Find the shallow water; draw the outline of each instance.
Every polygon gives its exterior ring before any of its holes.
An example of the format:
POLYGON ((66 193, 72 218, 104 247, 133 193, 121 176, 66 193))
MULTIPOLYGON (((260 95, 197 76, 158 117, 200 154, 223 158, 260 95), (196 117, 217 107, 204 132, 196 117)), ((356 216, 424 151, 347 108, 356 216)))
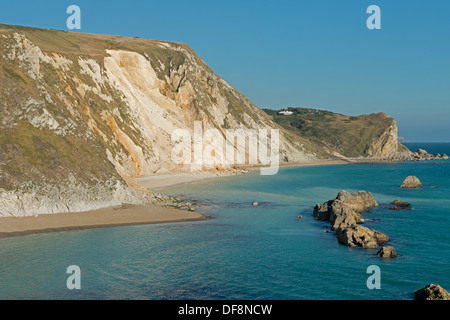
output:
MULTIPOLYGON (((184 223, 132 226, 70 231, 10 238, 0 240, 0 299, 277 299, 413 299, 413 291, 431 283, 437 283, 445 288, 450 289, 450 216, 448 212, 450 188, 450 161, 432 161, 383 164, 360 164, 289 168, 282 168, 276 176, 260 176, 257 171, 245 175, 197 182, 165 189, 165 193, 198 199, 210 205, 207 212, 213 219, 184 223), (410 202, 413 209, 405 211, 390 211, 383 205, 363 215, 369 219, 365 226, 387 233, 399 256, 391 261, 376 257, 376 251, 351 248, 338 244, 333 234, 326 232, 327 223, 315 221, 311 215, 314 205, 335 197, 342 188, 352 192, 360 190, 369 190, 380 204, 399 199, 410 202), (66 285, 66 267, 77 264, 81 269, 81 290, 67 290, 66 285), (378 265, 381 270, 381 290, 369 290, 366 285, 367 269, 371 265, 378 265), (419 190, 409 190, 398 188, 407 175, 417 175, 426 187, 419 190), (251 205, 252 201, 259 201, 258 208, 251 205), (296 218, 301 213, 304 219, 296 218)), ((435 152, 450 154, 450 145, 446 144, 435 152)))

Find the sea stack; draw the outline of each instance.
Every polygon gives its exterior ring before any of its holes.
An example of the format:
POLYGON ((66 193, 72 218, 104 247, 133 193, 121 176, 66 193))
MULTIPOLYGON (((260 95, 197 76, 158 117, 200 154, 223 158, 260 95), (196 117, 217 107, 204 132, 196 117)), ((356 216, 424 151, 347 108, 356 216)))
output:
POLYGON ((423 186, 420 180, 415 176, 408 176, 403 182, 401 186, 399 187, 403 188, 412 189, 422 188, 423 186))

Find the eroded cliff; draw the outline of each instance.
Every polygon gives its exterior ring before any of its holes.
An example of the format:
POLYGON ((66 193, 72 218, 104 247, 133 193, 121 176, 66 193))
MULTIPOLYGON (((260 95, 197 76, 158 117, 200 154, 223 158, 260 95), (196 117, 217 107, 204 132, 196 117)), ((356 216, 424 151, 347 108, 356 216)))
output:
MULTIPOLYGON (((194 135, 194 122, 199 121, 204 131, 215 128, 224 136, 227 129, 259 130, 280 129, 280 161, 297 161, 326 155, 316 145, 281 128, 264 113, 217 75, 185 44, 112 36, 75 33, 0 25, 0 142, 0 216, 16 216, 46 213, 88 210, 124 202, 131 203, 154 200, 154 194, 138 187, 133 178, 162 171, 190 171, 192 166, 173 162, 170 156, 175 144, 172 138, 173 130, 182 129, 194 135)), ((219 163, 210 167, 197 166, 195 170, 228 170, 230 166, 219 163)))

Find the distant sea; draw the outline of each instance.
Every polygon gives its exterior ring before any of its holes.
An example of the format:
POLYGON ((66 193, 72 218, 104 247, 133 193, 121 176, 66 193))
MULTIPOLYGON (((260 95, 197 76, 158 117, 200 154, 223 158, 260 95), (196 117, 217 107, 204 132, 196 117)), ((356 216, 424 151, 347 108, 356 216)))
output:
MULTIPOLYGON (((435 161, 376 164, 357 164, 282 168, 276 176, 262 176, 256 171, 244 175, 204 181, 168 188, 163 192, 190 199, 196 199, 206 204, 205 211, 213 219, 181 223, 116 227, 31 235, 0 240, 0 299, 413 299, 413 291, 433 282, 450 290, 450 161, 435 161), (328 223, 315 221, 311 215, 314 205, 336 197, 337 193, 344 189, 351 192, 362 190, 370 191, 381 205, 364 214, 367 227, 387 233, 399 256, 391 260, 384 260, 376 256, 376 250, 349 248, 338 243, 333 233, 326 232, 328 223), (67 290, 66 285, 68 265, 78 265, 81 270, 81 290, 67 290), (381 269, 381 289, 368 289, 366 283, 368 277, 367 268, 375 264, 381 269), (417 190, 400 189, 400 184, 408 175, 416 175, 424 183, 424 188, 417 190), (389 211, 386 204, 396 199, 412 203, 411 211, 389 211), (251 205, 254 200, 260 204, 256 207, 251 205)), ((450 144, 421 144, 406 144, 413 149, 420 147, 432 153, 450 153, 450 144)))
POLYGON ((403 142, 401 143, 407 147, 407 148, 413 152, 417 151, 419 148, 424 149, 429 153, 432 154, 437 154, 437 153, 441 154, 445 153, 450 156, 449 152, 450 147, 450 143, 446 142, 427 142, 429 143, 421 142, 403 142))

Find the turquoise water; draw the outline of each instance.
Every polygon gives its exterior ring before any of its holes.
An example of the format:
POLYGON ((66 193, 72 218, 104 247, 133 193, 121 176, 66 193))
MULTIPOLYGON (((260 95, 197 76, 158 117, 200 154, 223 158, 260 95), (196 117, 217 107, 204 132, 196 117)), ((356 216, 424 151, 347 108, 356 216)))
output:
MULTIPOLYGON (((0 240, 0 299, 310 299, 413 299, 413 291, 431 283, 437 283, 445 288, 450 289, 450 212, 450 161, 431 161, 388 164, 360 164, 291 168, 282 168, 276 176, 260 176, 258 172, 215 180, 209 180, 165 189, 167 193, 198 199, 210 205, 207 212, 213 219, 184 223, 118 227, 62 232, 10 238, 0 240), (379 203, 387 203, 399 199, 410 202, 413 210, 403 211, 390 211, 383 205, 364 215, 371 220, 365 226, 387 233, 399 256, 392 260, 382 260, 376 256, 376 251, 351 248, 338 244, 333 234, 325 232, 328 224, 315 221, 311 215, 314 204, 332 199, 342 188, 351 191, 366 190, 372 192, 379 203), (67 290, 66 285, 66 267, 77 264, 81 269, 81 290, 67 290), (381 290, 369 290, 366 285, 367 269, 371 265, 378 265, 381 270, 381 290), (398 188, 407 175, 417 175, 426 187, 419 190, 409 190, 398 188), (257 200, 260 205, 256 208, 250 204, 257 200), (301 213, 304 219, 296 218, 301 213)), ((450 144, 445 144, 437 152, 450 154, 450 144)))

